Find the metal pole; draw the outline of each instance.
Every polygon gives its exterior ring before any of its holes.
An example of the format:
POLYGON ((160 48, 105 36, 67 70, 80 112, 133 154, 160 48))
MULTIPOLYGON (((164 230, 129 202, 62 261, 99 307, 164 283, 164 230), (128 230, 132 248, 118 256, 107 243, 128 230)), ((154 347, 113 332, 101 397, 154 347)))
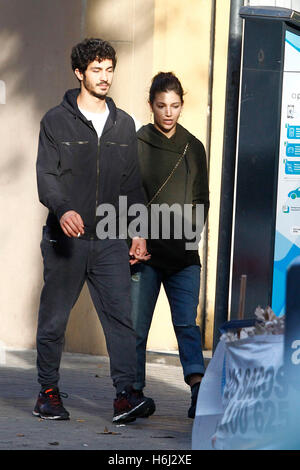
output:
MULTIPOLYGON (((206 143, 206 149, 208 172, 208 178, 210 173, 211 140, 212 119, 213 97, 213 75, 214 65, 215 43, 216 12, 216 0, 212 0, 211 11, 210 47, 209 75, 208 88, 208 113, 207 120, 206 143)), ((200 320, 200 328, 202 336, 203 344, 205 344, 206 307, 206 302, 207 298, 206 294, 207 288, 207 273, 208 243, 208 219, 203 232, 203 247, 201 261, 202 267, 200 305, 200 311, 201 315, 200 320)), ((209 212, 208 214, 208 218, 209 220, 209 212)))
POLYGON ((216 285, 214 327, 213 351, 217 345, 220 336, 219 329, 220 325, 228 320, 228 305, 230 273, 231 239, 232 241, 232 225, 234 190, 235 162, 236 151, 240 76, 241 58, 242 30, 242 20, 239 16, 239 8, 244 5, 244 0, 231 0, 228 52, 225 117, 223 151, 221 190, 220 209, 219 232, 216 285))

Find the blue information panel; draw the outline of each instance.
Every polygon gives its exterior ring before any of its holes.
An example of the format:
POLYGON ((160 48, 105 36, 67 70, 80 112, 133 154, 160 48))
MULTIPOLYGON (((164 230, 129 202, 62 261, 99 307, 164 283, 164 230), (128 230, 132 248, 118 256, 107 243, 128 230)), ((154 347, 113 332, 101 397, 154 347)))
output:
POLYGON ((300 126, 291 125, 287 125, 287 139, 300 139, 300 126))
POLYGON ((286 31, 285 44, 285 55, 283 79, 281 120, 280 150, 279 159, 276 224, 273 277, 272 300, 272 308, 277 316, 285 314, 286 286, 286 275, 288 267, 295 258, 300 255, 300 36, 290 31, 286 31))

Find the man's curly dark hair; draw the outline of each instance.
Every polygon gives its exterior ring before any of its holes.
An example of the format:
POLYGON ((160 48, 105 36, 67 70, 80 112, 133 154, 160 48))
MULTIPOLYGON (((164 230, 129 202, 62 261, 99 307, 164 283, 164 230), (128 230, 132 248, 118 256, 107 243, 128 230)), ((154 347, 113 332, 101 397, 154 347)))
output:
POLYGON ((74 46, 71 53, 71 63, 73 72, 78 68, 81 73, 84 73, 87 68, 89 64, 95 60, 101 61, 107 59, 111 59, 113 64, 113 68, 115 68, 117 60, 116 53, 114 49, 109 42, 98 38, 88 38, 74 46))

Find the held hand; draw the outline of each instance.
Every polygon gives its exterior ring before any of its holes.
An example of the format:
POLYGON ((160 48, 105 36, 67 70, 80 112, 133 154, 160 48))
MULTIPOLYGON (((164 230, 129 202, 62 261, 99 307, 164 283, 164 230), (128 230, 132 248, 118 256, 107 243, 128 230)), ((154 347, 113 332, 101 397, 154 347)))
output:
POLYGON ((60 225, 64 233, 69 237, 77 237, 84 234, 84 226, 83 221, 80 215, 76 212, 71 210, 72 211, 67 211, 60 219, 60 225))
POLYGON ((142 238, 133 238, 131 247, 129 251, 129 254, 131 258, 129 262, 131 266, 141 261, 145 261, 150 260, 151 256, 147 251, 146 240, 142 238))

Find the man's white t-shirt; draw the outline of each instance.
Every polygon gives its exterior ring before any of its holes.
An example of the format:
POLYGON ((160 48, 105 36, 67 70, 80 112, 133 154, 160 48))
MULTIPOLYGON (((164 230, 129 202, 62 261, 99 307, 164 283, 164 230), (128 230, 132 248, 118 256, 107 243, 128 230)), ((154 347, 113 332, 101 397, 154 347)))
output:
POLYGON ((85 116, 87 120, 92 121, 94 127, 98 135, 98 138, 100 138, 102 134, 107 118, 109 114, 109 109, 106 103, 105 104, 106 107, 104 112, 102 113, 95 113, 84 110, 79 107, 80 112, 85 116))

